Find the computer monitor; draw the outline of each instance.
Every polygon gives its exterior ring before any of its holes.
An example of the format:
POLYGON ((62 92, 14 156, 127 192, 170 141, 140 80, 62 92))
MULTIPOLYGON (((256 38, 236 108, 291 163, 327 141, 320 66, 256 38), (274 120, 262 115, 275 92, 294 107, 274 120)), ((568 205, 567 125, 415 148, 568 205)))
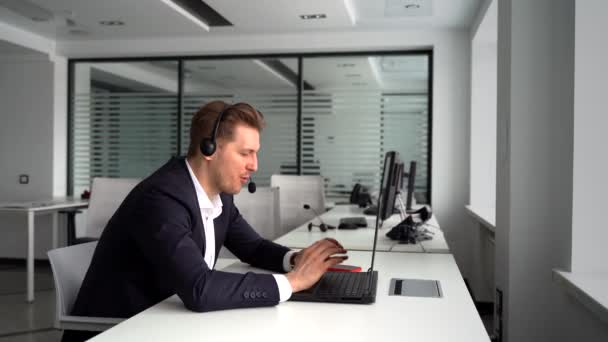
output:
POLYGON ((385 156, 380 192, 378 200, 378 208, 379 214, 378 216, 380 220, 385 220, 393 214, 393 210, 395 206, 395 202, 397 195, 399 183, 399 178, 401 178, 402 170, 400 174, 398 165, 400 162, 398 153, 394 151, 388 151, 385 156))
POLYGON ((398 176, 398 187, 397 189, 398 193, 402 193, 404 188, 404 182, 403 180, 405 176, 404 169, 404 164, 405 163, 401 162, 397 164, 398 168, 398 172, 400 176, 399 178, 398 176))
POLYGON ((406 211, 411 211, 412 209, 412 200, 415 187, 416 168, 417 162, 415 161, 410 161, 409 171, 407 175, 408 180, 407 187, 406 209, 406 211))

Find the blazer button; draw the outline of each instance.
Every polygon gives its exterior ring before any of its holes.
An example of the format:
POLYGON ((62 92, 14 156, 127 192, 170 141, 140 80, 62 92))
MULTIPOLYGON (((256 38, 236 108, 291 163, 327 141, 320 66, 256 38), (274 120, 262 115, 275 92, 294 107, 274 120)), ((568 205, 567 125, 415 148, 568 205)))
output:
POLYGON ((260 291, 257 291, 256 293, 256 297, 259 298, 261 298, 262 294, 260 291))
POLYGON ((245 291, 247 292, 244 292, 243 297, 244 295, 244 298, 248 299, 250 295, 249 292, 245 291))
POLYGON ((267 292, 263 291, 265 292, 262 292, 262 296, 263 298, 267 298, 267 292))

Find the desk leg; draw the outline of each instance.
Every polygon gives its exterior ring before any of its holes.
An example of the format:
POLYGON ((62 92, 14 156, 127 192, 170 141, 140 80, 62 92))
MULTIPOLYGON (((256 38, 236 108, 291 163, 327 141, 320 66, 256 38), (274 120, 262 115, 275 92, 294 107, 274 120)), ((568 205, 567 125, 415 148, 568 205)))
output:
POLYGON ((54 249, 58 248, 58 217, 59 215, 57 211, 53 211, 52 214, 52 248, 54 249))
POLYGON ((27 262, 27 302, 32 303, 34 300, 34 211, 28 211, 27 216, 28 231, 27 262))

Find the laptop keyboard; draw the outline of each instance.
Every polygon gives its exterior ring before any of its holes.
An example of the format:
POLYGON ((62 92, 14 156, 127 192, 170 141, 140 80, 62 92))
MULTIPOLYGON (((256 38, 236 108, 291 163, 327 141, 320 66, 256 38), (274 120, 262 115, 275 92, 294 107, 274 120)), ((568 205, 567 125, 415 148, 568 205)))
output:
POLYGON ((368 287, 368 272, 326 272, 319 282, 316 289, 316 294, 323 296, 362 297, 365 291, 368 287))

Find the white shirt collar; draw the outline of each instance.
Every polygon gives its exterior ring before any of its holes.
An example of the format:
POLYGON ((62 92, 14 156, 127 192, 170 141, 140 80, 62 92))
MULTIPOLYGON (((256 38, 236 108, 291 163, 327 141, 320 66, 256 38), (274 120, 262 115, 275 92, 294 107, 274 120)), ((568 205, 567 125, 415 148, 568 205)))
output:
POLYGON ((210 215, 217 217, 221 212, 223 204, 219 195, 216 195, 210 200, 203 188, 194 174, 187 160, 188 159, 184 159, 188 169, 189 173, 194 184, 200 210, 201 209, 210 209, 210 215))

